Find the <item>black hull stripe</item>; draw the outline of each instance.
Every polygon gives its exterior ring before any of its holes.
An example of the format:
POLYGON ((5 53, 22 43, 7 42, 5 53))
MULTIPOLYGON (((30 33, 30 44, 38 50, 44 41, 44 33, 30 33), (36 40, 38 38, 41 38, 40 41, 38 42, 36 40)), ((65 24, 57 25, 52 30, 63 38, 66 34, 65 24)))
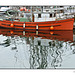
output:
MULTIPOLYGON (((62 26, 60 25, 53 25, 49 26, 38 26, 41 27, 49 27, 54 26, 52 27, 62 26)), ((15 25, 13 26, 16 27, 23 27, 23 26, 15 25)), ((10 26, 10 24, 1 24, 4 25, 10 26)), ((37 27, 35 26, 25 26, 26 27, 37 27)))
MULTIPOLYGON (((18 28, 13 28, 7 27, 9 28, 1 26, 0 27, 7 29, 16 30, 14 29, 21 30, 26 31, 24 30, 32 31, 30 30, 35 31, 64 31, 62 30, 56 30, 44 29, 36 29, 38 30, 34 29, 30 29, 18 28)), ((64 30, 67 31, 73 31, 71 30, 64 30)))

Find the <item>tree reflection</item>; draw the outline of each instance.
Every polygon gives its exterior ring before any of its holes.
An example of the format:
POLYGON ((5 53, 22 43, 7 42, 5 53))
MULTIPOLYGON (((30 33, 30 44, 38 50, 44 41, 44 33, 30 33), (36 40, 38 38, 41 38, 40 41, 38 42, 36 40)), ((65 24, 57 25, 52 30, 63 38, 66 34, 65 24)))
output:
POLYGON ((48 57, 47 53, 48 55, 47 51, 47 47, 46 46, 42 46, 41 43, 41 41, 38 41, 38 45, 34 45, 34 40, 33 42, 32 40, 33 43, 30 44, 30 68, 32 68, 43 69, 47 67, 47 55, 48 57))
MULTIPOLYGON (((25 37, 26 43, 30 45, 30 51, 29 49, 30 53, 30 57, 29 61, 30 65, 30 69, 41 69, 50 68, 54 68, 61 67, 62 61, 63 61, 62 56, 62 54, 66 52, 68 49, 68 47, 72 47, 71 46, 69 42, 67 42, 56 40, 48 40, 48 45, 43 44, 45 45, 43 45, 41 40, 43 39, 36 40, 36 44, 35 42, 34 38, 35 40, 35 37, 25 37), (65 50, 63 48, 64 46, 65 50)), ((70 49, 71 51, 71 48, 70 49)))
POLYGON ((52 59, 51 66, 55 68, 59 66, 61 66, 62 59, 61 55, 63 51, 61 49, 63 46, 63 42, 56 40, 54 42, 53 40, 50 44, 49 42, 50 46, 49 44, 50 48, 51 49, 49 49, 51 53, 50 53, 53 60, 52 59), (60 63, 60 64, 59 65, 59 63, 60 63))
POLYGON ((50 66, 56 68, 56 67, 61 66, 62 58, 61 54, 63 53, 63 50, 60 49, 63 47, 63 42, 62 41, 54 40, 49 42, 48 46, 43 45, 41 44, 41 40, 39 40, 37 41, 37 45, 34 44, 34 40, 30 39, 33 41, 31 42, 30 43, 30 68, 34 68, 33 69, 35 68, 40 69, 44 69, 50 67, 50 66), (47 59, 49 58, 49 55, 51 59, 47 59), (51 62, 48 61, 52 60, 51 61, 51 62), (50 62, 50 65, 49 64, 50 62), (60 63, 60 64, 59 65, 59 63, 60 63))

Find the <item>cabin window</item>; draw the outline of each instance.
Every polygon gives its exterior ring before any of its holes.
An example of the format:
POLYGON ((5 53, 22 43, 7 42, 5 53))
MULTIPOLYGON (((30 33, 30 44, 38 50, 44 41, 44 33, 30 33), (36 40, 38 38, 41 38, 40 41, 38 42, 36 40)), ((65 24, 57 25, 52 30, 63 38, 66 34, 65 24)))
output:
POLYGON ((50 17, 52 17, 52 14, 50 14, 50 17))
POLYGON ((41 14, 38 14, 38 18, 41 18, 41 14))
POLYGON ((65 10, 60 10, 61 13, 65 12, 63 11, 65 10))
POLYGON ((56 13, 54 13, 54 17, 56 17, 56 13))
POLYGON ((61 6, 59 7, 63 7, 65 6, 61 6))
POLYGON ((49 12, 49 10, 46 10, 46 12, 49 12))

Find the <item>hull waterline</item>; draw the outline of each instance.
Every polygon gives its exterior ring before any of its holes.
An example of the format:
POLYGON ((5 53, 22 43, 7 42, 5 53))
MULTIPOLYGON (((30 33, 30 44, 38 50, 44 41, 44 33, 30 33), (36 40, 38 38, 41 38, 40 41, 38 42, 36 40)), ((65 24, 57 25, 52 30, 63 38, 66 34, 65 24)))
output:
POLYGON ((73 31, 72 30, 70 31, 71 30, 67 31, 38 31, 38 34, 36 34, 36 31, 28 31, 18 30, 4 29, 0 29, 0 34, 2 34, 4 36, 12 36, 16 35, 24 37, 41 37, 43 39, 49 39, 54 40, 67 41, 73 41, 73 31), (64 38, 64 36, 65 36, 65 37, 64 38))

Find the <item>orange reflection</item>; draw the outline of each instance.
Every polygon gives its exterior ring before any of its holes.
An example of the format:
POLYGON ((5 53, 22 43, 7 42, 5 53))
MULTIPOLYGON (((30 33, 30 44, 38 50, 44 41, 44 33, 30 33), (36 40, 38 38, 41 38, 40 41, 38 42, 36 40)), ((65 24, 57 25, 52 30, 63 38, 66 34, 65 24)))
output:
POLYGON ((13 34, 13 31, 11 29, 10 33, 13 34))
POLYGON ((53 35, 53 32, 51 30, 50 34, 53 35))
MULTIPOLYGON (((6 36, 7 34, 7 36, 11 36, 12 34, 15 35, 28 37, 42 37, 42 39, 49 39, 63 41, 73 41, 73 31, 38 31, 38 35, 36 35, 36 31, 32 30, 33 31, 25 31, 25 35, 23 35, 23 30, 18 30, 4 29, 0 29, 0 34, 2 34, 6 36)), ((34 39, 35 38, 33 38, 33 39, 34 39)))

